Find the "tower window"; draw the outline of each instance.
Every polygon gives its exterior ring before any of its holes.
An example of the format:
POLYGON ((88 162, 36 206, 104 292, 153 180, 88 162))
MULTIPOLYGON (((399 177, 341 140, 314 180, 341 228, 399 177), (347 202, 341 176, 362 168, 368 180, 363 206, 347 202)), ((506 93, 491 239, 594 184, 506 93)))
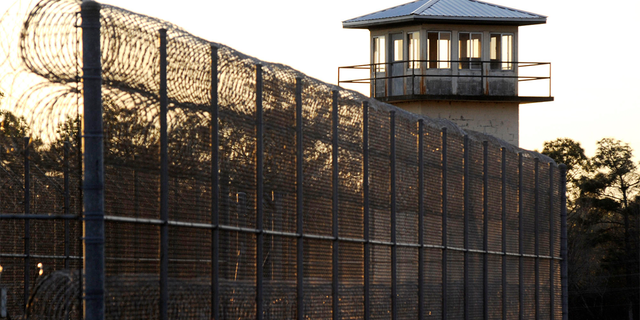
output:
POLYGON ((420 36, 419 32, 407 32, 408 57, 409 63, 408 69, 420 69, 420 62, 416 60, 420 60, 420 36))
POLYGON ((481 59, 482 45, 481 46, 482 38, 482 33, 470 33, 461 32, 459 35, 459 54, 460 60, 459 69, 481 69, 482 67, 481 59))
POLYGON ((378 36, 373 38, 373 61, 375 72, 385 72, 385 68, 386 58, 385 51, 386 47, 385 42, 385 36, 378 36))
POLYGON ((491 34, 490 46, 491 52, 491 70, 513 70, 513 64, 511 63, 513 60, 513 34, 491 34))
POLYGON ((451 56, 450 52, 451 32, 428 32, 427 37, 428 68, 432 68, 447 69, 451 67, 450 64, 451 56))

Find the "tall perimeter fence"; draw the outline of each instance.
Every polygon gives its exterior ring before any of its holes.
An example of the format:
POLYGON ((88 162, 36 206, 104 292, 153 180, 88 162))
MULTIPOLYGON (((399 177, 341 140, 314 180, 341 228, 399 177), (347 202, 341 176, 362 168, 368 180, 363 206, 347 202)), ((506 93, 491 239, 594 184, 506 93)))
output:
POLYGON ((7 59, 0 63, 0 91, 4 92, 2 126, 0 166, 0 288, 4 301, 0 318, 27 319, 566 319, 566 223, 564 167, 537 153, 522 150, 490 136, 460 129, 448 121, 414 115, 351 91, 320 82, 283 65, 262 62, 222 45, 200 39, 169 23, 110 6, 66 0, 16 3, 1 19, 0 48, 7 59))

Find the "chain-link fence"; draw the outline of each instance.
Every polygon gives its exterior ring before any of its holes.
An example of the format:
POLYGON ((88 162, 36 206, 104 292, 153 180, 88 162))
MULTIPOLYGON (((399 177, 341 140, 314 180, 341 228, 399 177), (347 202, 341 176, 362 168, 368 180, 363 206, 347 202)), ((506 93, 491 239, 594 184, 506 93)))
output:
POLYGON ((93 246, 94 234, 81 234, 82 223, 90 220, 81 203, 96 186, 83 185, 78 136, 84 131, 85 180, 89 145, 96 135, 87 129, 87 113, 79 109, 87 99, 91 77, 86 62, 82 73, 82 48, 100 43, 102 115, 104 164, 104 277, 104 316, 108 319, 417 319, 562 319, 561 264, 561 216, 564 188, 561 170, 549 158, 511 146, 490 136, 462 130, 446 120, 421 117, 309 77, 283 65, 262 62, 227 47, 195 37, 169 23, 103 4, 100 13, 100 37, 87 41, 89 21, 80 21, 80 2, 49 0, 13 8, 0 25, 8 62, 0 65, 0 89, 7 93, 2 106, 26 120, 39 143, 26 144, 20 139, 4 137, 0 173, 0 266, 0 287, 7 288, 11 318, 50 319, 82 318, 83 277, 82 262, 92 258, 82 253, 82 237, 93 246), (83 115, 85 129, 77 128, 83 115))

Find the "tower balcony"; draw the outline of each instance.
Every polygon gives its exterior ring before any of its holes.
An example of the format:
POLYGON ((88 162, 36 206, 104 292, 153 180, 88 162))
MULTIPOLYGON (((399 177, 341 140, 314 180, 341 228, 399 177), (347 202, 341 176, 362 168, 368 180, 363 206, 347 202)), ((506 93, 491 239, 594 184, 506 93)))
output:
POLYGON ((468 60, 409 60, 338 67, 338 85, 358 89, 355 84, 368 84, 370 89, 370 97, 389 103, 426 100, 437 101, 473 101, 531 103, 554 101, 551 91, 551 62, 524 62, 478 61, 470 59, 468 60))

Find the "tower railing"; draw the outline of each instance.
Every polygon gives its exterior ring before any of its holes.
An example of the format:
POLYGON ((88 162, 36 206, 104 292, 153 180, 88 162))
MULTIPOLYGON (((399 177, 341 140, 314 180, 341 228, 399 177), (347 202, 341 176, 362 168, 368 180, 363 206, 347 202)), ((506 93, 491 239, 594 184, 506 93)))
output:
MULTIPOLYGON (((551 62, 521 62, 465 60, 405 60, 390 62, 338 67, 338 86, 349 86, 353 84, 370 84, 370 96, 384 101, 438 98, 464 99, 473 98, 484 100, 517 100, 521 102, 535 102, 552 101, 551 70, 551 62)), ((359 89, 358 86, 350 86, 354 89, 359 89)))

